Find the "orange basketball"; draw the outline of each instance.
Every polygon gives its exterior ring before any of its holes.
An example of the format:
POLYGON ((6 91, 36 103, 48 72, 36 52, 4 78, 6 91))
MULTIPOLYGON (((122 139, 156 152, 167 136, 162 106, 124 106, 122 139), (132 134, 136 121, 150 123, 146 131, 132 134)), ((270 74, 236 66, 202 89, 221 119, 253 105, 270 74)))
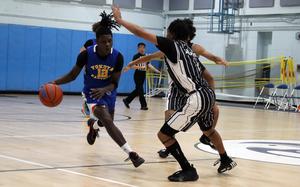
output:
POLYGON ((44 86, 43 84, 39 90, 39 98, 40 100, 45 106, 50 107, 54 107, 60 104, 63 98, 63 93, 61 89, 58 85, 54 84, 45 84, 44 86))

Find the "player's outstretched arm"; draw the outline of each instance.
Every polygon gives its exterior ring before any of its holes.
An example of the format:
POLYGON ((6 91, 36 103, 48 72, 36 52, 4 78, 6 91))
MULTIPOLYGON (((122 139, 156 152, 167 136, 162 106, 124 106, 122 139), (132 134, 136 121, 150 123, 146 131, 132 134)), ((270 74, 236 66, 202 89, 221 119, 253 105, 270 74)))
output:
POLYGON ((156 45, 157 45, 157 40, 156 35, 153 34, 146 31, 141 27, 135 24, 129 22, 123 19, 122 20, 120 8, 117 6, 113 5, 112 8, 113 15, 115 19, 120 25, 124 26, 124 27, 135 35, 145 39, 156 45))
POLYGON ((148 62, 155 59, 162 59, 160 58, 164 57, 164 53, 160 51, 158 51, 149 55, 143 56, 129 63, 124 69, 124 71, 128 71, 132 66, 142 63, 148 62))
POLYGON ((217 64, 227 66, 229 65, 229 62, 211 53, 204 49, 201 45, 197 44, 193 44, 192 46, 192 50, 198 55, 204 56, 206 58, 210 60, 215 62, 217 64))
POLYGON ((147 67, 152 71, 159 74, 162 73, 152 65, 150 64, 148 64, 147 67))

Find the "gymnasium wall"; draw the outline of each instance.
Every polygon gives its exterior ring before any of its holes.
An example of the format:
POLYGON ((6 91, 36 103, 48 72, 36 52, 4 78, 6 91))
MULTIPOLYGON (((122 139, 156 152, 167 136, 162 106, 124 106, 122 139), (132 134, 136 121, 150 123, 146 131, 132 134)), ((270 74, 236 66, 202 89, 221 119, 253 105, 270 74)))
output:
MULTIPOLYGON (((99 20, 99 13, 103 10, 110 12, 110 5, 113 1, 107 1, 105 5, 99 7, 85 4, 72 4, 68 2, 64 2, 41 0, 2 0, 0 8, 0 37, 1 41, 0 46, 0 91, 36 91, 41 84, 52 80, 68 72, 75 63, 80 48, 87 39, 94 38, 93 34, 90 30, 93 23, 99 20)), ((133 9, 123 9, 123 17, 133 21, 148 30, 161 36, 164 23, 164 19, 160 12, 142 10, 141 8, 133 9)), ((136 44, 144 41, 147 45, 147 54, 156 51, 155 46, 145 41, 130 34, 123 28, 114 33, 114 47, 122 53, 124 57, 124 65, 128 64, 137 50, 136 44)), ((118 92, 125 93, 131 92, 134 86, 133 75, 133 70, 121 75, 118 92)), ((83 75, 81 73, 75 82, 62 86, 64 91, 75 92, 81 91, 83 84, 83 75)), ((145 6, 141 0, 133 1, 137 7, 145 6)))
MULTIPOLYGON (((294 57, 295 63, 300 65, 300 53, 298 52, 300 48, 300 40, 296 40, 295 34, 300 31, 300 6, 298 0, 273 0, 269 1, 261 0, 244 0, 243 6, 240 10, 240 16, 236 17, 236 26, 238 29, 241 25, 241 32, 230 35, 224 34, 209 33, 210 21, 209 13, 212 11, 209 8, 197 9, 195 5, 205 7, 213 2, 215 11, 217 11, 219 7, 219 0, 191 0, 184 3, 188 3, 188 9, 186 10, 174 9, 176 10, 170 10, 170 4, 173 4, 171 8, 181 7, 186 8, 186 5, 179 5, 185 1, 175 0, 166 0, 167 25, 174 19, 188 17, 193 18, 197 31, 197 35, 193 41, 202 45, 208 50, 219 56, 224 57, 226 56, 226 47, 233 44, 241 47, 242 50, 241 59, 238 60, 254 60, 258 58, 259 50, 258 33, 263 32, 272 32, 272 37, 271 42, 268 47, 268 57, 281 56, 281 55, 294 57), (271 6, 269 7, 262 7, 250 8, 250 2, 252 6, 271 6), (177 2, 179 6, 175 5, 177 2)), ((217 92, 221 92, 239 95, 250 96, 254 96, 255 92, 255 88, 244 88, 246 89, 221 90, 217 90, 217 92)), ((219 74, 225 71, 223 67, 208 67, 209 71, 215 74, 219 74)), ((300 72, 296 73, 298 84, 300 84, 300 72)), ((256 68, 253 66, 248 66, 246 70, 256 68)), ((205 60, 203 57, 201 60, 205 60)))
MULTIPOLYGON (((65 29, 60 29, 44 27, 29 26, 6 24, 0 24, 0 90, 11 91, 36 91, 41 84, 48 82, 65 74, 75 65, 77 56, 80 48, 87 39, 94 38, 93 32, 88 31, 84 31, 65 29)), ((132 57, 136 52, 138 42, 145 42, 149 53, 156 51, 155 46, 144 40, 128 34, 115 33, 113 36, 114 45, 113 46, 123 54, 125 64, 131 61, 132 57)), ((131 91, 134 86, 133 81, 133 70, 122 74, 118 90, 121 93, 127 93, 131 91)), ((64 91, 73 92, 80 92, 83 86, 83 72, 82 72, 74 82, 62 86, 64 91)))
MULTIPOLYGON (((100 11, 111 12, 111 8, 112 0, 107 0, 105 5, 100 5, 98 6, 87 4, 76 3, 76 1, 68 0, 1 0, 0 13, 0 23, 27 25, 58 28, 90 31, 93 23, 99 20, 100 11)), ((142 8, 143 3, 139 0, 134 1, 136 8, 134 9, 122 9, 123 13, 123 18, 126 19, 131 20, 148 30, 157 34, 161 34, 165 20, 161 13, 156 11, 148 11, 142 8)), ((121 28, 119 33, 129 33, 125 28, 121 28)))

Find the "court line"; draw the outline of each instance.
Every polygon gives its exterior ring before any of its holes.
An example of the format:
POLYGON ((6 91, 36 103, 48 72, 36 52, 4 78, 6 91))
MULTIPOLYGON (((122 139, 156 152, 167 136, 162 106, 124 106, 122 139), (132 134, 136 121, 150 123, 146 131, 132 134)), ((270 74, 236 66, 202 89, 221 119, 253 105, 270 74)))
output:
MULTIPOLYGON (((87 135, 85 134, 52 134, 46 135, 48 134, 45 134, 41 135, 7 135, 1 136, 0 134, 0 139, 11 138, 42 138, 61 137, 84 137, 87 135)), ((265 132, 293 132, 296 130, 300 130, 300 128, 295 128, 293 129, 281 129, 263 130, 254 130, 250 129, 236 130, 225 130, 227 129, 217 130, 223 133, 234 132, 254 132, 258 133, 265 132)), ((132 132, 133 133, 129 132, 128 133, 124 133, 122 134, 126 136, 135 135, 154 135, 157 133, 155 132, 140 132, 136 133, 132 132)), ((184 134, 201 134, 201 131, 196 131, 194 132, 184 132, 184 134)), ((100 138, 103 137, 109 137, 109 135, 105 133, 103 134, 100 133, 100 138)))
POLYGON ((44 138, 51 137, 82 137, 87 135, 81 134, 58 134, 48 135, 44 134, 46 135, 12 135, 0 136, 0 138, 41 138, 46 137, 44 138))
POLYGON ((98 177, 90 175, 65 169, 62 169, 56 168, 52 166, 47 165, 35 162, 33 162, 26 160, 21 159, 14 157, 3 155, 0 154, 0 158, 2 158, 16 161, 32 165, 37 166, 44 167, 46 169, 53 169, 58 171, 62 171, 63 172, 72 174, 81 176, 98 180, 106 182, 120 185, 124 186, 133 187, 137 187, 135 186, 130 184, 124 183, 109 179, 98 177))
MULTIPOLYGON (((123 166, 132 165, 132 163, 112 163, 110 164, 101 164, 85 165, 65 166, 49 168, 48 167, 40 168, 31 168, 25 169, 27 168, 22 169, 4 170, 0 170, 0 173, 16 172, 31 171, 38 171, 47 170, 66 169, 85 168, 103 167, 118 166, 123 166)), ((149 161, 144 163, 144 165, 151 164, 155 164, 170 163, 174 163, 178 162, 174 159, 166 159, 162 161, 149 161)), ((201 159, 189 159, 190 162, 205 161, 212 160, 216 160, 216 158, 203 158, 201 159)))

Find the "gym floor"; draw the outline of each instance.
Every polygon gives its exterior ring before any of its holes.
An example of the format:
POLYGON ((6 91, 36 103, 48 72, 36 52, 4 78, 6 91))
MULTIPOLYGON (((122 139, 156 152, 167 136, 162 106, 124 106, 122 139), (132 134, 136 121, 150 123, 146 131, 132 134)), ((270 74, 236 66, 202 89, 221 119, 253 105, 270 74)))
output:
POLYGON ((228 152, 239 165, 225 174, 217 174, 217 167, 213 167, 213 163, 219 158, 208 146, 197 144, 201 133, 197 124, 186 133, 179 133, 177 137, 187 158, 193 163, 200 177, 197 182, 175 183, 168 182, 167 177, 180 168, 171 155, 165 159, 158 158, 157 151, 163 147, 156 135, 164 121, 165 100, 158 98, 148 98, 149 111, 141 111, 137 98, 131 105, 131 109, 125 108, 122 102, 122 97, 118 97, 116 109, 115 123, 120 128, 131 147, 139 153, 146 160, 145 164, 135 169, 130 162, 124 162, 126 155, 112 140, 105 131, 101 128, 100 136, 92 147, 86 141, 86 136, 88 129, 85 124, 86 120, 81 113, 81 96, 65 96, 62 104, 54 108, 48 108, 41 105, 36 95, 1 95, 0 100, 0 155, 0 186, 96 186, 183 186, 229 186, 233 187, 250 186, 281 186, 297 187, 300 182, 300 113, 293 113, 259 110, 242 107, 220 106, 220 116, 217 128, 221 134, 228 152), (258 152, 263 147, 263 143, 255 148, 242 143, 235 145, 231 141, 243 141, 246 140, 272 141, 268 146, 272 147, 273 151, 258 152), (253 152, 243 157, 241 147, 253 152), (260 159, 256 154, 265 154, 267 159, 260 159), (287 140, 289 143, 282 147, 287 140))

